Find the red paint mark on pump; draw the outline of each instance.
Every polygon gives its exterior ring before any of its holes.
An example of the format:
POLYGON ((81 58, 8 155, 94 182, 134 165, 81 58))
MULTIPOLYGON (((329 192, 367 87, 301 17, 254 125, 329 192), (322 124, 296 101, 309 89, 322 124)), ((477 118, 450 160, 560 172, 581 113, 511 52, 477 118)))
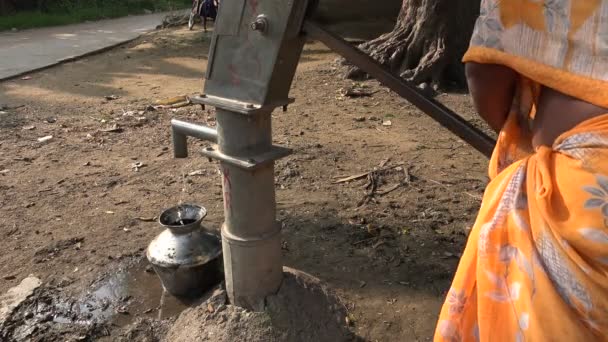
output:
POLYGON ((257 14, 258 6, 258 0, 250 0, 249 3, 251 7, 254 14, 257 14))
POLYGON ((232 85, 237 86, 239 86, 241 82, 240 78, 237 72, 236 68, 234 64, 229 64, 228 68, 231 76, 231 81, 232 85))
POLYGON ((223 185, 224 209, 227 214, 232 212, 231 190, 231 187, 230 172, 228 168, 222 168, 223 181, 223 185))
POLYGON ((230 174, 229 169, 225 168, 223 168, 223 183, 226 188, 231 189, 231 185, 230 174))

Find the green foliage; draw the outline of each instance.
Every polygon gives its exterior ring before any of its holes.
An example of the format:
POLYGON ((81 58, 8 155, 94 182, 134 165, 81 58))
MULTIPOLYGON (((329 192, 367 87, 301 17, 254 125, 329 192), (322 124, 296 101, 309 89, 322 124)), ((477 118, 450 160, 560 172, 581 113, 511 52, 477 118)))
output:
POLYGON ((142 14, 148 11, 162 11, 185 8, 191 5, 191 0, 21 0, 19 6, 12 6, 11 13, 0 16, 0 31, 15 28, 19 29, 50 26, 71 24, 91 20, 120 17, 132 14, 142 14))

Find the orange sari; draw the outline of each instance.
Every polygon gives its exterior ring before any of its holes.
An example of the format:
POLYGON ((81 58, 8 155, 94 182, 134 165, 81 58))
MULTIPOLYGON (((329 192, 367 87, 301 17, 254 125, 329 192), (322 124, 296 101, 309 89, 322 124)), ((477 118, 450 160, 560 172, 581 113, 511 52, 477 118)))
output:
MULTIPOLYGON (((434 341, 608 341, 608 114, 586 121, 560 136, 552 147, 543 147, 533 151, 527 128, 534 115, 534 102, 541 84, 603 107, 608 107, 608 52, 608 45, 608 0, 483 0, 481 14, 465 61, 506 65, 520 73, 522 80, 509 117, 499 136, 489 169, 491 181, 485 192, 481 208, 440 315, 434 341), (560 20, 569 20, 569 26, 548 15, 553 9, 562 11, 560 20), (545 51, 561 51, 559 58, 545 51)), ((569 113, 555 113, 556 119, 569 113)))

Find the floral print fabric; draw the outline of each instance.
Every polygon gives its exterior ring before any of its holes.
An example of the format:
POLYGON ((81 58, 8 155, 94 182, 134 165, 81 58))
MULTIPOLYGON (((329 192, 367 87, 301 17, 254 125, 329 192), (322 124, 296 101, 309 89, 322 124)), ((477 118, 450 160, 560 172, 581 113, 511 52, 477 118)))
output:
POLYGON ((581 76, 601 80, 608 80, 608 0, 482 0, 480 13, 471 42, 471 47, 491 48, 513 56, 517 56, 581 76))
POLYGON ((516 112, 512 113, 499 138, 490 169, 491 181, 484 195, 482 206, 440 316, 434 341, 608 341, 608 115, 595 118, 583 123, 560 137, 552 147, 542 147, 535 152, 513 147, 529 145, 512 139, 529 139, 518 124, 516 112))

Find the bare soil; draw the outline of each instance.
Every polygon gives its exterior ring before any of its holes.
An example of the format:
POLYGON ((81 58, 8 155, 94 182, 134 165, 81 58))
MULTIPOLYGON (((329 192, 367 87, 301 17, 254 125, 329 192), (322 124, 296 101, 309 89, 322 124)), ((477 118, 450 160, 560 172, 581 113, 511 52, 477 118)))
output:
POLYGON ((348 315, 346 307, 328 286, 311 275, 285 267, 283 281, 277 293, 266 298, 266 307, 264 312, 250 312, 227 303, 227 295, 222 286, 217 288, 207 301, 183 312, 175 322, 164 340, 170 342, 205 341, 226 342, 238 341, 269 342, 329 341, 342 342, 356 341, 356 338, 348 326, 348 315))
MULTIPOLYGON (((31 75, 31 79, 0 83, 0 134, 0 289, 3 293, 30 274, 40 277, 45 287, 64 297, 79 295, 103 276, 111 273, 126 261, 141 257, 148 243, 160 232, 157 223, 150 221, 164 209, 184 200, 208 207, 207 226, 218 230, 222 221, 222 199, 217 164, 197 156, 195 151, 205 144, 191 141, 192 157, 185 160, 172 159, 169 120, 176 117, 214 126, 214 110, 197 107, 151 110, 145 109, 156 100, 201 92, 210 35, 184 29, 170 29, 149 34, 128 45, 94 56, 31 75), (51 135, 51 140, 41 143, 36 139, 51 135), (103 97, 117 95, 113 101, 103 97)), ((484 157, 440 127, 422 113, 372 80, 355 87, 372 95, 361 97, 343 96, 353 85, 334 64, 337 56, 316 41, 306 45, 291 93, 297 100, 285 113, 279 110, 273 114, 275 143, 294 148, 294 154, 276 164, 276 183, 279 218, 283 225, 284 264, 311 274, 328 283, 346 302, 352 327, 358 336, 369 341, 430 341, 439 310, 465 242, 467 230, 473 223, 486 181, 484 157), (353 181, 336 184, 338 179, 375 170, 380 170, 353 181)), ((478 124, 467 96, 451 93, 437 98, 478 124)), ((87 337, 107 335, 110 341, 125 335, 124 326, 109 325, 87 337)), ((42 330, 34 340, 82 338, 68 333, 70 324, 66 324, 65 335, 46 335, 42 330)), ((138 333, 131 340, 155 340, 138 333)), ((142 315, 131 314, 141 326, 142 315)))

